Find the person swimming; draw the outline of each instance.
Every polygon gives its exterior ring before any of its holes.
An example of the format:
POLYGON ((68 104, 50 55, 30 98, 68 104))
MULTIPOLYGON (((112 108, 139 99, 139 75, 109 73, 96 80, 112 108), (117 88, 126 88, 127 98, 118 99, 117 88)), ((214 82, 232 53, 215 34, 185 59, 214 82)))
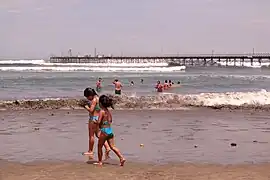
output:
POLYGON ((163 92, 163 85, 159 82, 161 81, 157 81, 157 83, 155 87, 157 90, 157 92, 163 92))
POLYGON ((102 87, 101 84, 102 78, 99 78, 97 82, 96 83, 96 90, 97 92, 101 92, 102 87))
POLYGON ((170 79, 169 82, 169 87, 172 87, 173 83, 170 79))
POLYGON ((108 108, 111 107, 113 110, 113 103, 112 99, 105 95, 101 95, 99 99, 99 103, 101 108, 101 110, 99 113, 99 117, 98 122, 101 132, 98 142, 98 163, 95 163, 99 165, 103 165, 102 158, 103 154, 102 149, 103 145, 107 142, 113 151, 118 157, 120 161, 120 165, 123 166, 126 160, 125 159, 117 147, 115 146, 114 141, 115 137, 114 136, 113 130, 111 126, 112 122, 112 115, 108 108))
POLYGON ((122 84, 121 83, 118 79, 114 79, 116 80, 112 83, 115 85, 115 94, 117 95, 121 95, 122 84))
MULTIPOLYGON (((87 99, 88 100, 88 104, 84 105, 84 107, 89 113, 88 129, 89 135, 89 147, 88 152, 85 152, 84 155, 88 155, 92 160, 93 156, 94 138, 94 136, 95 134, 98 139, 100 135, 100 131, 97 123, 101 109, 99 105, 99 98, 95 90, 91 88, 86 88, 84 91, 84 95, 87 99)), ((110 158, 109 157, 110 148, 107 142, 104 144, 106 151, 106 159, 110 158)))
POLYGON ((134 82, 132 80, 130 83, 130 86, 134 86, 134 82))
POLYGON ((142 85, 144 82, 144 80, 142 79, 140 81, 142 85))
POLYGON ((167 90, 169 87, 169 85, 167 80, 165 80, 164 83, 163 88, 164 86, 164 90, 167 90))

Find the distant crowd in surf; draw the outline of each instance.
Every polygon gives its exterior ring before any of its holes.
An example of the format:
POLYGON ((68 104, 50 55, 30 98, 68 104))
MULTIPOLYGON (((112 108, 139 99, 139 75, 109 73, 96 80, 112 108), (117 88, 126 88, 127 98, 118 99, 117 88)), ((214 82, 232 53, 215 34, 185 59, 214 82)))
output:
MULTIPOLYGON (((175 83, 171 80, 165 80, 163 84, 159 81, 157 81, 157 83, 155 87, 157 91, 158 92, 162 92, 169 89, 173 87, 175 83)), ((178 86, 180 85, 180 81, 177 82, 178 86)))
MULTIPOLYGON (((173 87, 175 87, 175 83, 171 80, 165 80, 164 83, 160 83, 162 82, 158 80, 156 85, 155 86, 156 91, 158 92, 162 92, 169 89, 173 87)), ((123 87, 122 83, 117 79, 116 78, 113 82, 113 83, 115 87, 115 91, 114 89, 115 95, 121 95, 122 91, 122 87, 123 87)), ((102 88, 102 78, 99 78, 97 82, 96 83, 96 90, 97 92, 101 92, 102 88)), ((132 86, 136 85, 135 84, 134 81, 130 81, 129 85, 132 86)), ((181 83, 178 80, 177 85, 177 87, 179 87, 181 83)), ((142 83, 143 85, 144 81, 142 78, 140 81, 141 85, 142 83)))

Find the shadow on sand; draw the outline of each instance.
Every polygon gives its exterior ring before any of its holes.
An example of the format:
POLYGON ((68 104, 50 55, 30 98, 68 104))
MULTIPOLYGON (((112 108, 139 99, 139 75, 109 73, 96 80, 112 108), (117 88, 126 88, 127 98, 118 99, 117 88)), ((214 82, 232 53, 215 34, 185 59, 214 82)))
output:
MULTIPOLYGON (((117 162, 114 160, 108 160, 105 162, 103 162, 103 165, 119 166, 119 162, 117 162)), ((87 164, 96 165, 93 163, 97 163, 97 161, 93 160, 89 160, 86 162, 87 164)))

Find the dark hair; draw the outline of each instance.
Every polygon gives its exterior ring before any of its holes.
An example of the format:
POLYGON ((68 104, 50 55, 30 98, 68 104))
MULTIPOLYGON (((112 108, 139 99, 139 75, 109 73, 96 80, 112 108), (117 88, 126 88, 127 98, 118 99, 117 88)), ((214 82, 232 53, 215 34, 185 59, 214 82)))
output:
POLYGON ((118 82, 118 79, 115 79, 115 82, 118 82))
POLYGON ((170 83, 173 81, 169 80, 169 84, 170 83))
POLYGON ((165 84, 166 83, 169 81, 165 80, 165 84))
POLYGON ((113 99, 105 95, 101 95, 99 98, 99 103, 105 108, 112 107, 110 108, 114 109, 113 104, 113 99))
POLYGON ((97 94, 95 90, 91 88, 86 88, 84 91, 84 96, 86 97, 93 96, 97 95, 97 94))

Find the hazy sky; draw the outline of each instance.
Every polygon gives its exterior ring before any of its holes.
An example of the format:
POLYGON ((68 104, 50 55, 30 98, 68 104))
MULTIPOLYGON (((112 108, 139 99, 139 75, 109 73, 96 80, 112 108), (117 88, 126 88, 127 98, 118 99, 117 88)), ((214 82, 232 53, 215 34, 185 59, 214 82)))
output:
POLYGON ((36 57, 43 58, 48 58, 51 54, 60 55, 66 55, 69 48, 72 48, 73 54, 93 54, 95 46, 99 53, 120 55, 122 51, 124 55, 151 55, 172 54, 211 53, 212 49, 217 53, 235 53, 252 52, 252 48, 260 52, 270 52, 270 0, 0 0, 0 57, 9 58, 25 57, 32 58, 36 57))

